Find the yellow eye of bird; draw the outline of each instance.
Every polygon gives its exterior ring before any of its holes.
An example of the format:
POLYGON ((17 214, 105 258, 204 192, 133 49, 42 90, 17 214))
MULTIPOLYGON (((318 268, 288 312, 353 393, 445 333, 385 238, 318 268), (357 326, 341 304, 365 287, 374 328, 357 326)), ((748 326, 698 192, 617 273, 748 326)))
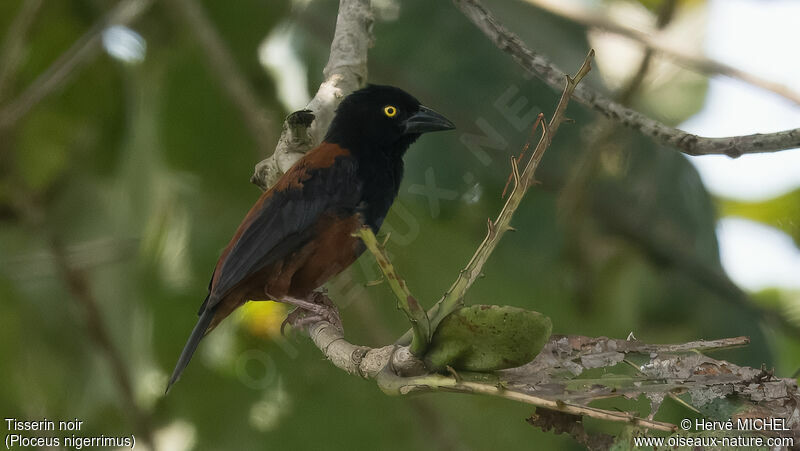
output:
POLYGON ((392 117, 396 116, 397 112, 397 108, 393 106, 389 105, 388 105, 384 107, 383 111, 386 116, 391 118, 392 117))

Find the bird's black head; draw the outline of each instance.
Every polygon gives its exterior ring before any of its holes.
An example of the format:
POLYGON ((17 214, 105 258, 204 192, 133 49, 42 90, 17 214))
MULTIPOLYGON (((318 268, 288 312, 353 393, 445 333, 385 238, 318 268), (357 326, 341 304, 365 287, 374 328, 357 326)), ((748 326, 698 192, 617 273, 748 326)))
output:
POLYGON ((443 116, 424 106, 415 98, 399 88, 379 85, 370 85, 352 93, 341 102, 325 137, 325 141, 337 144, 357 152, 381 152, 400 158, 410 145, 423 133, 441 130, 449 130, 455 128, 453 124, 443 116))

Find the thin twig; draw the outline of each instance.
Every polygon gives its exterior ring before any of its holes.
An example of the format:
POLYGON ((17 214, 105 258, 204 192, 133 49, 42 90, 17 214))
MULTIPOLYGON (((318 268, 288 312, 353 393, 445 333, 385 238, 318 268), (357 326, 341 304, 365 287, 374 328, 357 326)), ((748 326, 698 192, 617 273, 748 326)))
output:
POLYGON ((25 0, 8 29, 1 47, 0 48, 0 101, 3 100, 5 91, 14 74, 22 61, 22 55, 27 34, 36 17, 43 3, 43 0, 25 0))
POLYGON ((218 82, 240 113, 248 130, 253 138, 260 151, 265 152, 275 142, 271 131, 275 122, 268 112, 256 101, 259 97, 240 69, 223 39, 201 5, 195 0, 169 0, 175 10, 194 36, 204 51, 208 65, 218 82))
POLYGON ((404 280, 398 275, 384 250, 379 244, 371 228, 365 226, 360 229, 359 235, 367 248, 373 255, 396 297, 398 308, 404 312, 411 324, 412 336, 410 347, 412 354, 418 356, 424 353, 430 340, 430 326, 428 316, 417 300, 411 294, 404 280))
MULTIPOLYGON (((583 136, 580 154, 571 167, 570 173, 558 196, 557 216, 569 236, 575 237, 566 241, 566 256, 573 261, 579 274, 575 279, 576 300, 580 306, 588 306, 597 292, 592 286, 593 278, 589 276, 593 269, 587 250, 592 248, 592 229, 587 227, 587 203, 592 192, 589 186, 601 169, 601 160, 604 155, 619 153, 618 147, 612 145, 621 127, 615 122, 602 117, 596 117, 587 129, 594 132, 583 136)), ((630 106, 630 102, 637 96, 648 73, 654 53, 651 49, 646 49, 635 73, 615 95, 615 100, 624 106, 630 106)), ((657 21, 657 28, 662 29, 668 25, 674 16, 677 0, 663 0, 658 8, 657 21)))
POLYGON ((132 382, 126 365, 119 350, 113 343, 85 273, 73 267, 69 260, 67 252, 58 239, 51 239, 51 251, 62 277, 66 283, 73 298, 83 309, 90 338, 100 350, 111 368, 114 379, 122 396, 124 409, 132 418, 149 449, 155 449, 152 426, 149 416, 139 406, 135 398, 132 382))
MULTIPOLYGON (((528 161, 522 174, 515 178, 515 185, 504 206, 495 221, 489 221, 487 236, 480 245, 471 259, 450 288, 438 302, 428 311, 428 316, 431 320, 431 330, 435 330, 440 321, 451 312, 462 305, 464 296, 473 283, 480 275, 484 265, 506 231, 511 230, 510 221, 528 189, 534 182, 535 171, 545 151, 551 142, 564 118, 565 111, 573 92, 583 78, 591 69, 591 60, 594 54, 592 49, 584 61, 574 78, 566 75, 566 85, 549 125, 542 121, 543 133, 531 157, 528 161)), ((407 342, 411 336, 408 331, 398 342, 407 342)))
MULTIPOLYGON (((544 117, 544 113, 539 113, 533 125, 529 136, 519 155, 517 156, 515 160, 512 157, 512 164, 523 160, 525 155, 529 148, 534 135, 539 125, 543 121, 544 117)), ((505 198, 508 188, 516 172, 512 172, 509 176, 503 189, 501 195, 501 199, 505 198)))
MULTIPOLYGON (((104 237, 70 245, 64 249, 67 259, 72 267, 78 270, 87 271, 102 266, 129 259, 137 255, 139 240, 134 238, 122 239, 104 237)), ((39 279, 53 275, 56 269, 52 252, 43 251, 29 253, 0 258, 0 274, 11 279, 26 280, 39 279)))
POLYGON ((10 128, 43 99, 64 84, 79 66, 94 57, 99 51, 102 38, 102 32, 109 26, 115 24, 128 24, 145 12, 152 4, 154 0, 122 0, 86 32, 66 51, 27 87, 25 91, 0 110, 0 130, 10 128))
POLYGON ((671 344, 651 344, 643 343, 637 340, 616 341, 617 345, 620 352, 636 352, 645 354, 654 353, 674 353, 694 351, 717 351, 725 349, 731 349, 745 346, 750 343, 750 338, 745 336, 710 340, 698 340, 685 343, 671 344))
POLYGON ((402 379, 397 390, 402 394, 408 394, 421 391, 442 391, 466 393, 474 393, 495 396, 569 414, 585 416, 597 419, 614 422, 621 422, 656 430, 671 432, 676 432, 678 427, 674 424, 641 418, 626 412, 614 411, 562 402, 507 389, 489 384, 464 381, 460 381, 453 377, 435 374, 402 379))
MULTIPOLYGON (((673 128, 648 117, 643 114, 612 101, 591 88, 581 85, 572 93, 577 101, 600 112, 605 116, 627 127, 633 128, 663 144, 672 146, 689 155, 699 155, 722 154, 737 158, 743 154, 772 152, 800 147, 800 128, 765 134, 757 134, 718 138, 702 137, 673 128)), ((554 89, 560 89, 564 74, 544 56, 529 49, 517 36, 510 32, 477 0, 453 0, 456 6, 500 49, 510 54, 519 65, 538 77, 554 89)))
MULTIPOLYGON (((559 201, 562 205, 561 210, 568 214, 577 211, 579 205, 583 204, 587 184, 596 169, 605 144, 610 141, 617 128, 616 122, 600 119, 595 121, 595 125, 589 128, 598 130, 585 146, 584 156, 577 158, 577 162, 571 178, 563 189, 559 201)), ((645 52, 635 73, 618 92, 615 100, 625 106, 629 106, 634 96, 638 94, 650 68, 654 51, 648 47, 645 52)), ((661 30, 667 26, 674 16, 677 0, 665 0, 659 8, 657 20, 657 29, 661 30)), ((580 222, 569 218, 569 224, 571 228, 576 229, 580 222)))
MULTIPOLYGON (((647 47, 644 52, 637 70, 621 91, 617 95, 617 102, 628 107, 632 99, 639 91, 649 71, 655 52, 653 48, 647 47)), ((673 19, 677 8, 678 0, 663 0, 658 9, 656 27, 659 31, 665 29, 673 19)))
POLYGON ((773 81, 724 63, 713 58, 686 51, 671 45, 668 40, 664 39, 663 34, 656 30, 640 30, 615 20, 600 8, 584 8, 585 3, 545 0, 524 0, 536 7, 574 22, 593 28, 619 35, 639 43, 643 45, 647 51, 654 51, 672 60, 677 64, 687 69, 709 75, 718 74, 738 80, 774 93, 800 106, 800 94, 784 84, 773 81))

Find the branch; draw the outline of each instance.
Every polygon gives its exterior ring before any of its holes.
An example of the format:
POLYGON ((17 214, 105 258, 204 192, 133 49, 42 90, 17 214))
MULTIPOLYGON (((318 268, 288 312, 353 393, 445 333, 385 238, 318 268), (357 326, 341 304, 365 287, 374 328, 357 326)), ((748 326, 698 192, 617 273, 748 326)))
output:
MULTIPOLYGON (((675 147, 682 152, 691 155, 725 154, 733 158, 744 154, 772 152, 800 147, 800 128, 773 133, 717 138, 702 137, 673 128, 617 103, 586 86, 578 86, 573 95, 577 101, 598 111, 608 118, 628 127, 638 130, 642 133, 663 144, 675 147)), ((518 64, 539 78, 554 89, 560 89, 564 74, 546 58, 528 48, 517 36, 505 29, 478 0, 453 0, 456 6, 500 49, 510 54, 518 64)))
MULTIPOLYGON (((576 214, 585 202, 590 179, 597 170, 602 155, 609 142, 613 139, 617 123, 603 119, 597 119, 591 128, 596 130, 589 139, 584 139, 583 154, 577 159, 571 174, 562 190, 559 196, 560 212, 567 218, 562 222, 579 237, 568 246, 574 249, 571 253, 580 255, 581 245, 581 226, 584 220, 580 215, 576 214)), ((642 57, 637 70, 615 96, 617 102, 625 106, 629 106, 631 101, 638 93, 650 67, 654 51, 648 47, 642 57)), ((660 5, 657 15, 657 29, 662 30, 672 21, 677 4, 677 0, 666 0, 660 5)))
MULTIPOLYGON (((618 93, 615 100, 625 106, 629 106, 632 99, 640 89, 650 68, 655 51, 654 49, 647 47, 644 52, 637 70, 618 93)), ((677 0, 663 0, 658 9, 656 19, 656 30, 660 31, 666 28, 670 23, 673 20, 677 6, 677 0)))
POLYGON ((43 2, 42 0, 25 0, 8 29, 1 48, 0 49, 0 100, 2 100, 7 86, 22 61, 22 55, 26 36, 43 2))
POLYGON ((358 234, 368 249, 373 255, 396 297, 398 309, 403 311, 411 323, 412 337, 410 348, 411 353, 416 356, 422 355, 430 341, 431 331, 428 316, 417 300, 411 294, 405 282, 396 272, 388 257, 369 226, 363 226, 358 234))
MULTIPOLYGON (((122 238, 102 237, 65 246, 63 250, 66 260, 73 269, 81 271, 87 271, 117 262, 129 260, 137 255, 140 243, 138 239, 132 238, 122 238)), ((0 258, 0 269, 4 277, 17 280, 34 280, 54 276, 57 270, 53 253, 49 251, 39 251, 26 254, 0 258)))
POLYGON ((196 0, 171 0, 172 7, 191 31, 203 49, 209 67, 219 83, 234 105, 240 112, 247 128, 254 139, 259 149, 264 151, 270 146, 274 138, 270 135, 274 121, 266 110, 259 105, 255 91, 239 68, 222 38, 202 7, 196 0))
POLYGON ((688 398, 692 409, 714 402, 720 418, 706 409, 705 414, 716 420, 729 420, 725 412, 735 411, 734 417, 751 415, 758 411, 763 417, 784 418, 791 433, 796 437, 800 434, 797 406, 800 397, 796 381, 789 378, 775 378, 769 370, 738 366, 726 361, 712 359, 698 352, 736 347, 750 343, 746 337, 663 345, 644 344, 634 340, 622 340, 603 337, 565 336, 554 336, 532 363, 498 373, 506 388, 540 396, 584 405, 594 400, 615 397, 635 399, 644 395, 651 399, 650 419, 656 414, 665 396, 677 396, 685 406, 688 398), (627 374, 620 362, 627 362, 633 366, 634 374, 627 374), (604 368, 603 376, 594 378, 589 370, 604 368), (579 377, 588 371, 588 378, 579 377))
POLYGON ((709 57, 686 51, 673 46, 664 38, 663 34, 656 30, 640 30, 623 23, 617 21, 600 8, 585 8, 574 2, 570 2, 547 0, 524 0, 536 7, 569 20, 589 27, 598 29, 625 37, 641 44, 648 50, 659 53, 685 68, 709 75, 718 74, 736 79, 771 92, 780 96, 800 106, 800 94, 783 84, 769 80, 709 57))
MULTIPOLYGON (((676 426, 668 423, 640 418, 630 413, 606 410, 562 401, 556 398, 543 397, 506 388, 503 383, 469 381, 462 379, 460 375, 446 376, 435 374, 428 374, 423 362, 413 355, 407 347, 399 346, 386 346, 379 349, 356 345, 346 341, 341 331, 334 325, 324 320, 311 325, 308 330, 310 338, 331 363, 352 375, 358 375, 366 379, 375 379, 380 389, 390 395, 405 395, 421 392, 449 392, 490 395, 570 414, 586 416, 608 421, 629 423, 652 429, 672 432, 676 430, 676 426)), ((552 349, 563 337, 555 337, 547 346, 552 349)), ((575 337, 572 341, 590 340, 586 337, 575 337)), ((645 345, 649 347, 656 347, 659 345, 645 345)))
POLYGON ((101 351, 110 367, 115 381, 122 396, 124 411, 132 417, 148 448, 154 449, 154 438, 150 419, 147 413, 140 408, 135 398, 132 382, 124 360, 118 348, 114 345, 87 277, 84 272, 72 266, 66 250, 57 238, 52 238, 51 243, 51 251, 58 269, 72 296, 81 307, 84 313, 86 322, 86 328, 92 341, 101 351))
POLYGON ((676 432, 676 425, 639 417, 632 413, 601 409, 585 405, 591 401, 611 397, 635 398, 646 394, 650 396, 689 394, 699 399, 704 396, 723 400, 732 393, 767 410, 767 415, 787 419, 787 426, 792 428, 793 403, 799 400, 796 382, 789 379, 776 379, 763 370, 737 366, 728 362, 715 360, 697 352, 724 349, 746 345, 750 340, 745 337, 662 345, 642 343, 635 341, 577 336, 553 336, 535 361, 521 367, 497 372, 498 377, 484 377, 480 380, 467 380, 468 375, 453 375, 425 374, 424 364, 405 347, 391 346, 372 348, 351 344, 345 340, 340 329, 322 320, 311 327, 308 332, 315 344, 333 364, 351 374, 374 380, 385 393, 392 395, 405 395, 422 392, 448 392, 491 395, 560 412, 615 422, 622 422, 656 430, 676 432), (597 379, 573 379, 575 375, 596 368, 612 368, 627 358, 647 360, 636 369, 638 375, 609 377, 597 379))
POLYGON ((308 103, 305 109, 290 115, 284 123, 280 138, 273 155, 257 164, 251 182, 266 190, 271 186, 304 154, 322 141, 339 103, 345 96, 364 85, 367 79, 367 50, 372 44, 372 33, 373 17, 369 0, 340 0, 339 9, 329 59, 323 71, 324 80, 313 99, 308 103))
POLYGON ((400 394, 407 394, 415 392, 441 391, 474 394, 482 394, 495 396, 569 414, 589 417, 614 422, 621 422, 656 430, 671 432, 677 431, 677 426, 669 423, 640 418, 630 413, 602 409, 593 407, 567 403, 558 400, 554 400, 510 390, 500 384, 496 385, 489 385, 485 383, 463 381, 456 378, 436 374, 398 380, 403 381, 396 387, 400 394))
POLYGON ((96 23, 53 63, 27 87, 24 92, 0 110, 0 131, 11 127, 48 95, 63 85, 78 67, 96 55, 100 47, 103 32, 108 25, 117 24, 125 25, 133 21, 146 11, 152 4, 154 0, 122 0, 109 12, 96 23))
POLYGON ((325 356, 337 367, 353 375, 358 375, 367 379, 374 379, 386 368, 391 368, 396 374, 411 376, 425 374, 427 370, 423 362, 412 354, 408 347, 391 345, 378 348, 372 348, 353 344, 345 340, 343 333, 339 328, 327 321, 322 320, 310 325, 307 329, 309 337, 325 356))
MULTIPOLYGON (((622 340, 603 337, 567 336, 554 335, 532 362, 519 367, 486 374, 474 373, 444 375, 429 373, 423 362, 403 346, 368 347, 355 345, 345 340, 341 330, 327 321, 319 321, 309 327, 308 332, 314 343, 333 364, 351 374, 374 380, 385 394, 402 396, 422 392, 440 392, 491 395, 563 413, 634 425, 649 429, 673 432, 677 430, 675 425, 651 419, 659 410, 663 398, 670 396, 696 413, 695 405, 702 406, 711 402, 721 403, 720 412, 735 411, 734 417, 783 418, 789 431, 785 433, 797 438, 800 424, 796 410, 800 399, 796 380, 775 378, 769 370, 737 366, 729 362, 712 359, 700 353, 743 346, 749 343, 748 337, 741 337, 673 344, 646 344, 633 339, 622 340), (633 413, 596 408, 588 405, 594 401, 610 398, 636 399, 644 396, 651 400, 651 412, 647 419, 633 413), (602 377, 594 379, 590 370, 605 369, 602 377), (625 375, 625 368, 635 373, 625 375), (588 378, 579 376, 588 372, 588 378)), ((732 418, 711 418, 724 421, 732 418)))

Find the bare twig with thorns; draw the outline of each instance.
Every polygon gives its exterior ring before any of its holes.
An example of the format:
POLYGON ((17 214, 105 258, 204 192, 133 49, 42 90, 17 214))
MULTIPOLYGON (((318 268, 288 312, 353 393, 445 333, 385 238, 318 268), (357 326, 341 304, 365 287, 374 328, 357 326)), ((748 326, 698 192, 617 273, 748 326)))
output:
POLYGON ((411 324, 412 336, 410 348, 413 355, 420 355, 425 351, 430 340, 431 330, 428 317, 424 309, 411 294, 404 280, 398 275, 384 250, 383 245, 379 244, 375 235, 368 226, 363 226, 358 235, 373 255, 397 299, 397 307, 404 312, 411 324))
MULTIPOLYGON (((544 115, 543 113, 539 113, 532 127, 528 138, 524 146, 516 160, 512 156, 512 168, 516 168, 517 162, 523 160, 525 154, 529 148, 534 135, 539 125, 543 123, 544 115)), ((501 194, 501 199, 505 198, 508 188, 515 173, 511 173, 508 178, 501 194)))
MULTIPOLYGON (((495 221, 490 220, 487 235, 471 259, 450 288, 438 302, 427 312, 431 322, 431 330, 435 330, 440 321, 451 312, 463 305, 464 296, 473 283, 482 273, 482 268, 506 231, 513 230, 509 223, 520 204, 529 187, 535 184, 534 174, 542 158, 545 151, 550 144, 560 125, 565 120, 565 110, 574 91, 580 82, 591 69, 591 62, 595 50, 591 50, 578 71, 574 77, 566 76, 566 85, 553 115, 548 124, 542 119, 542 135, 531 157, 526 164, 522 174, 518 174, 517 161, 512 162, 513 167, 512 176, 515 181, 513 189, 500 213, 495 221)), ((398 342, 406 344, 411 337, 410 330, 398 342)))

